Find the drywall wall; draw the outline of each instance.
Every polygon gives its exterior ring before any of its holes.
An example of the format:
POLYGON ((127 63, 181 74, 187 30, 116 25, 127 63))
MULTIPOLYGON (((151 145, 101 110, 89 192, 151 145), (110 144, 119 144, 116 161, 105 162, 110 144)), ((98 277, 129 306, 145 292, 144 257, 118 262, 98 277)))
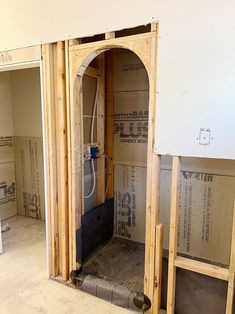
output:
POLYGON ((234 55, 235 47, 235 8, 234 1, 228 0, 189 1, 185 0, 173 1, 158 0, 159 28, 158 72, 157 89, 157 117, 156 152, 162 154, 219 158, 235 158, 235 148, 233 144, 235 135, 235 59, 234 55))
POLYGON ((14 160, 13 137, 13 130, 12 107, 11 88, 10 73, 0 73, 0 219, 4 219, 8 218, 17 214, 16 194, 15 185, 15 164, 14 160))
POLYGON ((5 73, 0 73, 0 111, 1 109, 0 118, 0 136, 12 136, 13 134, 13 129, 12 108, 11 87, 10 73, 8 72, 3 72, 5 73))
POLYGON ((33 68, 31 69, 17 70, 11 72, 11 87, 13 110, 14 134, 14 147, 16 166, 17 203, 18 210, 18 214, 44 220, 45 218, 44 193, 43 162, 42 118, 41 111, 40 68, 33 68))
POLYGON ((15 0, 1 3, 0 18, 0 50, 11 49, 35 45, 47 42, 52 42, 71 38, 84 37, 106 32, 145 24, 156 18, 156 2, 153 0, 148 0, 144 2, 141 0, 131 0, 127 1, 123 0, 115 1, 101 0, 98 2, 95 0, 84 1, 80 0, 70 0, 66 1, 60 0, 53 0, 49 1, 43 0, 34 2, 27 0, 18 1, 15 0))
POLYGON ((40 71, 39 67, 35 68, 22 70, 11 71, 11 78, 12 96, 13 106, 14 136, 42 137, 41 104, 40 76, 40 71))
MULTIPOLYGON (((61 0, 33 2, 28 0, 14 1, 2 3, 0 14, 0 50, 36 45, 43 43, 79 37, 90 36, 104 32, 136 26, 154 21, 159 21, 160 32, 159 39, 157 117, 156 152, 160 154, 194 156, 218 158, 235 158, 235 149, 232 145, 235 131, 234 121, 235 113, 234 103, 235 99, 235 60, 234 56, 235 42, 235 6, 233 0, 201 0, 194 2, 183 0, 174 1, 164 0, 149 0, 145 1, 137 0, 112 2, 105 0, 98 1, 90 0, 85 2, 81 1, 69 0, 65 3, 61 0)), ((0 53, 0 59, 5 59, 5 55, 0 53)))

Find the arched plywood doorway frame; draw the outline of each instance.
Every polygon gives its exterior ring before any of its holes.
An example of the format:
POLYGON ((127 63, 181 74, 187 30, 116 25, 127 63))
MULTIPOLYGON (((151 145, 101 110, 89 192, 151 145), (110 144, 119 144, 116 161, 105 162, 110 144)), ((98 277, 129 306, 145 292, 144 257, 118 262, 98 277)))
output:
MULTIPOLYGON (((157 53, 157 31, 153 31, 148 33, 120 38, 115 38, 87 44, 69 46, 70 101, 69 122, 69 131, 70 135, 69 148, 69 225, 69 247, 70 271, 77 269, 76 256, 76 231, 81 227, 82 201, 83 196, 82 193, 82 162, 83 140, 81 134, 82 122, 81 107, 81 99, 80 95, 82 84, 82 76, 90 62, 98 55, 107 50, 114 48, 122 48, 130 50, 136 54, 145 66, 149 79, 149 118, 148 141, 147 166, 147 184, 146 207, 146 238, 144 290, 146 295, 157 304, 160 294, 160 279, 156 273, 159 267, 155 267, 156 243, 156 226, 158 222, 159 204, 159 189, 160 157, 154 153, 155 126, 156 116, 156 75, 157 53)), ((152 310, 148 313, 153 313, 152 310)))

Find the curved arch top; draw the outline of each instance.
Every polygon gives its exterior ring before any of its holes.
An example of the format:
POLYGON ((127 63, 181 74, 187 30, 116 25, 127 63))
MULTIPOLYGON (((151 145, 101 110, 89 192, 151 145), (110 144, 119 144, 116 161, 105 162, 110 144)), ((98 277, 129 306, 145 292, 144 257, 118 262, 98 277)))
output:
POLYGON ((82 75, 87 67, 94 58, 103 52, 114 48, 118 48, 127 49, 135 53, 140 59, 143 63, 149 76, 150 73, 150 62, 151 64, 150 55, 150 47, 152 38, 157 35, 153 32, 144 34, 125 37, 99 41, 86 44, 76 45, 70 47, 70 58, 72 66, 71 71, 72 76, 75 80, 76 74, 82 75))

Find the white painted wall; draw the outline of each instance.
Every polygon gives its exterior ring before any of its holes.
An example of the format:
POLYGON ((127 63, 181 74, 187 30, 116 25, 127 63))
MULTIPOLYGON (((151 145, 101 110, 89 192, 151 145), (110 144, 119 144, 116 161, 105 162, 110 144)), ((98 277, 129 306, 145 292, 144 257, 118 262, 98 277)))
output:
POLYGON ((0 13, 0 50, 10 49, 34 45, 66 39, 91 35, 140 25, 155 20, 159 20, 160 29, 158 66, 157 133, 156 152, 162 154, 235 159, 235 151, 234 140, 235 136, 235 6, 234 0, 200 0, 196 1, 180 0, 176 1, 164 0, 132 0, 126 1, 90 0, 86 1, 76 0, 51 0, 33 1, 25 0, 19 1, 13 0, 2 3, 0 13), (210 129, 210 145, 200 145, 198 139, 201 128, 210 129))
POLYGON ((13 134, 13 128, 12 109, 11 86, 10 76, 11 75, 7 72, 0 72, 0 136, 12 136, 13 134))
POLYGON ((231 0, 201 0, 195 1, 181 0, 175 1, 159 0, 158 12, 160 21, 159 56, 158 61, 157 132, 156 151, 161 154, 177 155, 219 158, 230 158, 235 159, 235 147, 234 143, 235 137, 235 2, 231 0), (198 140, 200 128, 209 128, 211 132, 211 140, 209 145, 200 145, 198 140))
POLYGON ((90 0, 86 1, 80 0, 42 0, 38 1, 24 0, 19 1, 14 0, 1 3, 0 18, 0 50, 10 49, 29 46, 47 42, 50 42, 72 38, 88 36, 106 32, 145 24, 152 20, 156 11, 156 0, 148 0, 144 1, 140 0, 120 0, 116 1, 102 0, 90 0))
POLYGON ((13 110, 14 132, 14 136, 35 137, 42 137, 41 107, 40 75, 40 71, 39 67, 35 68, 22 70, 11 71, 11 84, 12 92, 13 110))

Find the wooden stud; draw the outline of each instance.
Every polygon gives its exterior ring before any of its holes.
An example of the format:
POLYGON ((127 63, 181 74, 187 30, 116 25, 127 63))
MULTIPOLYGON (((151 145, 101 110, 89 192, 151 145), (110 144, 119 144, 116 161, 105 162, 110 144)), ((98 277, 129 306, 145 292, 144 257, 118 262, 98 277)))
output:
POLYGON ((105 150, 107 155, 109 159, 109 170, 108 168, 109 184, 107 194, 107 198, 110 199, 114 197, 114 167, 113 158, 114 146, 113 141, 114 143, 113 126, 114 103, 114 83, 113 60, 113 51, 111 50, 106 53, 105 75, 106 79, 106 121, 105 119, 106 125, 106 146, 105 150))
POLYGON ((155 276, 154 274, 155 285, 153 301, 152 310, 153 308, 153 314, 158 314, 160 310, 161 306, 161 297, 162 277, 162 272, 163 252, 163 241, 164 231, 163 224, 158 224, 156 227, 156 242, 155 263, 155 276))
POLYGON ((59 273, 59 258, 58 223, 58 214, 57 191, 57 171, 56 148, 55 104, 54 85, 54 74, 53 69, 54 65, 53 48, 53 44, 47 44, 42 46, 43 73, 44 93, 44 104, 46 135, 47 151, 46 151, 48 166, 47 164, 48 172, 48 184, 47 182, 48 190, 48 211, 49 239, 50 246, 49 250, 50 254, 49 258, 50 276, 54 279, 59 273))
POLYGON ((99 73, 99 69, 95 68, 91 66, 88 66, 86 69, 85 74, 91 77, 98 78, 100 74, 99 73))
POLYGON ((179 195, 179 190, 180 174, 181 162, 180 157, 175 156, 173 157, 172 174, 171 199, 171 210, 170 219, 169 250, 168 281, 167 304, 167 314, 174 314, 175 298, 176 274, 175 260, 177 256, 177 246, 178 224, 178 217, 179 195))
POLYGON ((71 147, 69 147, 70 153, 70 162, 69 169, 71 173, 71 179, 69 183, 69 192, 71 196, 69 211, 71 217, 70 222, 70 233, 69 237, 70 243, 70 271, 78 269, 80 266, 77 262, 77 253, 76 249, 77 245, 77 238, 76 233, 80 231, 81 225, 81 220, 83 204, 83 182, 82 178, 83 168, 83 153, 83 133, 82 98, 82 78, 77 75, 77 70, 74 74, 73 69, 73 60, 70 52, 72 47, 69 47, 69 64, 70 82, 69 89, 70 111, 70 143, 71 147))
MULTIPOLYGON (((161 290, 156 288, 154 280, 154 267, 156 239, 155 229, 159 219, 160 193, 160 163, 161 159, 159 155, 155 154, 154 151, 156 128, 156 86, 157 76, 157 33, 150 33, 153 35, 150 40, 150 45, 149 76, 149 109, 148 132, 148 142, 147 165, 147 171, 146 216, 145 263, 145 270, 144 291, 151 301, 154 297, 158 299, 157 293, 161 290)), ((149 314, 153 313, 152 307, 147 313, 149 314)))
POLYGON ((234 203, 233 221, 232 230, 231 248, 230 259, 229 271, 228 286, 227 297, 226 308, 226 314, 232 314, 233 312, 234 295, 235 283, 235 200, 234 203))
POLYGON ((64 281, 68 280, 68 212, 67 176, 67 130, 66 111, 65 72, 65 59, 64 42, 58 42, 56 46, 56 129, 57 151, 58 187, 58 202, 59 224, 59 232, 60 266, 60 273, 64 281))
POLYGON ((107 40, 115 38, 115 32, 106 32, 105 35, 105 39, 107 40))
POLYGON ((176 267, 177 267, 195 272, 212 277, 223 280, 228 280, 229 274, 229 273, 228 269, 210 264, 194 260, 187 258, 179 256, 175 258, 174 265, 176 267))
POLYGON ((152 24, 151 22, 151 32, 153 32, 157 31, 158 23, 157 22, 153 22, 152 24))
POLYGON ((97 139, 99 150, 100 158, 97 159, 97 201, 98 205, 104 203, 105 201, 105 163, 104 148, 105 126, 105 58, 104 54, 102 54, 98 57, 99 59, 99 93, 97 109, 97 139))
POLYGON ((234 293, 235 285, 234 280, 235 282, 234 273, 231 273, 229 276, 228 288, 227 295, 226 310, 226 314, 232 314, 233 312, 234 293))
POLYGON ((68 41, 68 45, 70 46, 77 45, 81 44, 81 39, 79 38, 77 39, 72 39, 68 41))
MULTIPOLYGON (((72 181, 71 164, 71 122, 70 111, 71 113, 70 106, 70 95, 69 91, 70 85, 69 64, 69 45, 70 45, 69 41, 65 41, 65 69, 66 77, 65 75, 66 85, 66 104, 67 126, 67 144, 68 166, 68 186, 70 186, 72 181)), ((73 263, 72 264, 73 259, 74 249, 73 245, 74 243, 74 239, 70 237, 72 237, 73 231, 72 227, 74 222, 74 217, 72 216, 70 211, 68 212, 69 234, 69 274, 74 268, 75 270, 73 263)), ((72 200, 71 189, 68 189, 68 208, 71 208, 72 200)))

